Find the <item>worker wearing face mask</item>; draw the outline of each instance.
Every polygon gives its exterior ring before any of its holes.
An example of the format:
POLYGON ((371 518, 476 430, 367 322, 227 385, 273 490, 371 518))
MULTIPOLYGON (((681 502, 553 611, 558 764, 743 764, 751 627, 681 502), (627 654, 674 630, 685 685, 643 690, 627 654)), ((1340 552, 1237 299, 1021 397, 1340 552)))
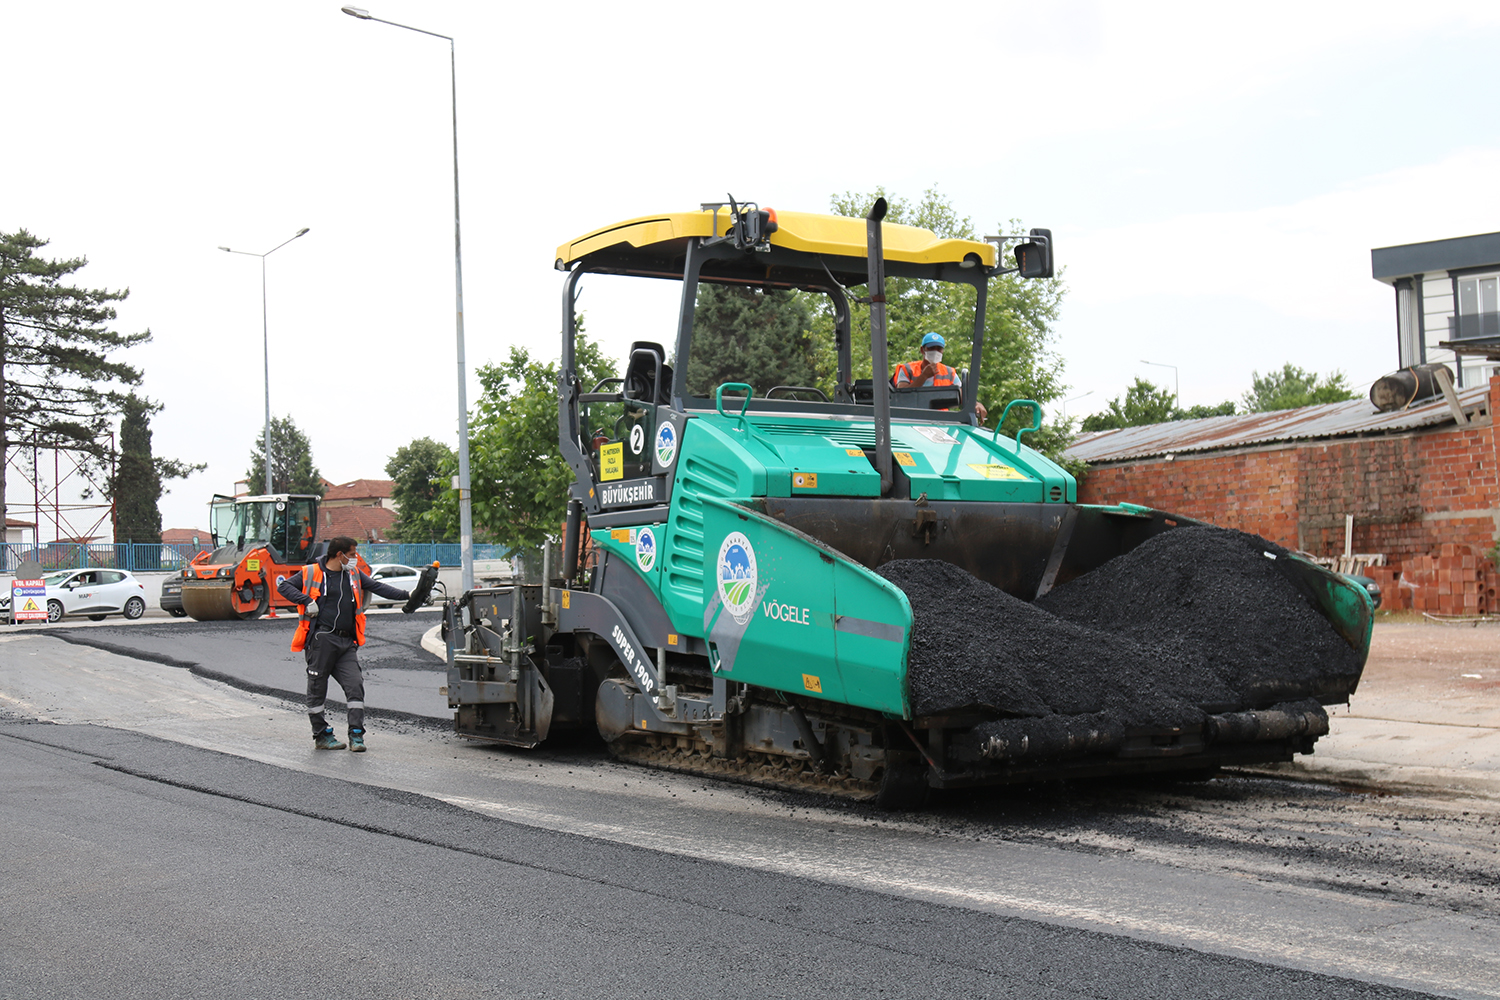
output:
POLYGON ((368 590, 391 600, 407 600, 408 592, 373 579, 359 570, 356 539, 340 535, 330 540, 327 556, 279 582, 278 592, 301 607, 301 617, 291 645, 292 651, 304 651, 307 668, 307 709, 317 749, 345 749, 325 720, 324 703, 330 675, 338 682, 344 693, 348 714, 350 751, 364 752, 364 688, 356 650, 365 642, 364 592, 368 590))
MULTIPOLYGON (((899 366, 894 373, 893 381, 896 388, 954 387, 962 392, 962 384, 958 372, 953 368, 942 363, 943 352, 945 347, 945 337, 935 332, 926 333, 921 341, 922 360, 909 362, 899 366)), ((982 422, 988 413, 983 405, 976 402, 976 413, 982 422)))

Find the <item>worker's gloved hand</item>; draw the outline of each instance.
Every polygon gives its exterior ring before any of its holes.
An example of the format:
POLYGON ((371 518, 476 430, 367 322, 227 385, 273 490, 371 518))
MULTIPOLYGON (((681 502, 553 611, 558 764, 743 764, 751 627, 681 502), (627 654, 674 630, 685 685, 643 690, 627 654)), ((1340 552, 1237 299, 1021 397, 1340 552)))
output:
POLYGON ((318 605, 316 600, 309 601, 303 606, 306 613, 310 616, 315 616, 318 611, 318 605))

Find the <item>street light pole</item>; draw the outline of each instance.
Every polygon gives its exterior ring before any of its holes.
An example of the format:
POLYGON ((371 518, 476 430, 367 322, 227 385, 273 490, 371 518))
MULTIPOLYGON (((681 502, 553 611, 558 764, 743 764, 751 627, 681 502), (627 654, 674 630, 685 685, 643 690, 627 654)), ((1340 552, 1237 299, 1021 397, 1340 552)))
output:
POLYGON ((1073 397, 1064 400, 1062 406, 1062 416, 1065 421, 1067 418, 1067 407, 1068 403, 1082 399, 1093 394, 1094 390, 1091 390, 1083 394, 1073 397))
POLYGON ((344 5, 341 10, 348 15, 363 20, 371 20, 450 41, 450 82, 452 115, 454 195, 456 325, 459 434, 458 463, 462 587, 465 593, 474 587, 473 528, 466 393, 466 372, 459 199, 458 142, 456 107, 456 55, 454 39, 449 36, 374 17, 366 9, 344 5))
POLYGON ((1180 411, 1180 384, 1178 380, 1178 370, 1177 366, 1163 363, 1157 363, 1144 360, 1139 363, 1155 366, 1172 368, 1174 372, 1174 407, 1180 411))
POLYGON ((271 416, 269 397, 269 359, 266 280, 266 258, 276 250, 309 232, 309 228, 304 227, 292 237, 262 254, 235 250, 221 245, 218 249, 234 254, 260 257, 262 271, 263 347, 265 374, 265 414, 263 448, 264 458, 265 493, 269 494, 273 492, 270 430, 271 416))

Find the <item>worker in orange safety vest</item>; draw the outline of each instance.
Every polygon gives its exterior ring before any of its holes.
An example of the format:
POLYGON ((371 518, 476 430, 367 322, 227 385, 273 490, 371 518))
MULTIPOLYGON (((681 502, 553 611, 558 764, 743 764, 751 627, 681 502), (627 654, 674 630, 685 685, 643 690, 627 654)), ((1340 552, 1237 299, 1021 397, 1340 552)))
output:
POLYGON ((363 606, 365 590, 392 600, 406 600, 410 593, 366 576, 358 567, 357 540, 343 535, 330 540, 327 556, 279 582, 278 592, 301 607, 300 620, 291 645, 292 651, 303 651, 307 667, 307 710, 313 731, 315 749, 344 749, 346 745, 337 739, 325 716, 325 700, 329 676, 338 682, 344 693, 348 712, 349 734, 348 750, 364 752, 364 688, 356 650, 365 643, 366 623, 363 606))
MULTIPOLYGON (((897 388, 955 387, 962 392, 961 378, 955 369, 942 363, 942 358, 945 347, 945 337, 935 332, 928 332, 922 339, 921 348, 923 356, 921 360, 908 362, 897 367, 891 379, 897 388)), ((976 414, 981 422, 986 418, 987 412, 984 406, 976 401, 976 414)))

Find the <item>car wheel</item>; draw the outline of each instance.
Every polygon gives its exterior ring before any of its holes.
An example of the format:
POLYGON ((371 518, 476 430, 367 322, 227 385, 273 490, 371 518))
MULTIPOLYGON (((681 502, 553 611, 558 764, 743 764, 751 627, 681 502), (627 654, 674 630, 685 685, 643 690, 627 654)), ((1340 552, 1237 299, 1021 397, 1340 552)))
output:
POLYGON ((103 621, 107 616, 102 614, 88 615, 90 621, 103 621))
POLYGON ((136 620, 143 616, 145 609, 145 604, 142 598, 138 597, 131 597, 126 603, 123 612, 124 617, 129 620, 136 620))
POLYGON ((172 608, 169 613, 174 617, 185 617, 186 613, 184 609, 180 608, 172 608))
POLYGON ((47 605, 48 621, 52 623, 57 623, 63 617, 64 611, 63 605, 58 600, 48 600, 47 605))

